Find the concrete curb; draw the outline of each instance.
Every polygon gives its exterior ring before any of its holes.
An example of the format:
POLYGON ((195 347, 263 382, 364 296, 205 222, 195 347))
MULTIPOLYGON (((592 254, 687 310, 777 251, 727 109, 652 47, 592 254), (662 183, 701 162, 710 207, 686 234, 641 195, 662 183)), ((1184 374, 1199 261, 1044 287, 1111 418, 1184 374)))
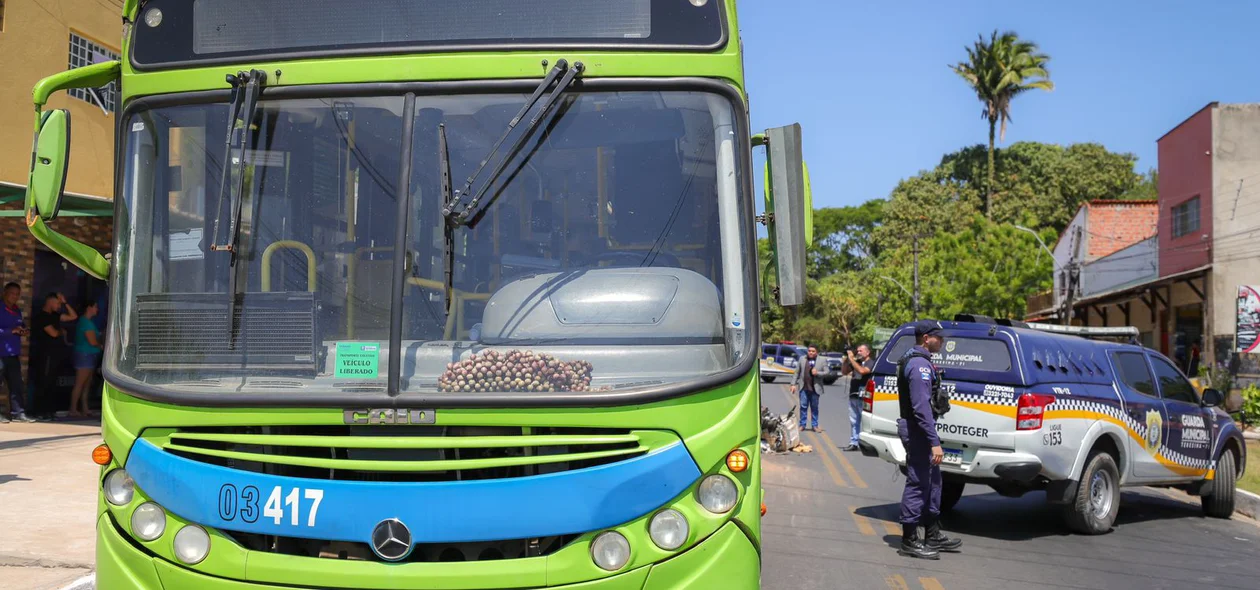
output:
POLYGON ((1260 520, 1260 495, 1238 488, 1236 488, 1235 503, 1235 511, 1253 519, 1260 520))
POLYGON ((93 573, 78 579, 63 587, 59 590, 95 590, 95 577, 93 573))

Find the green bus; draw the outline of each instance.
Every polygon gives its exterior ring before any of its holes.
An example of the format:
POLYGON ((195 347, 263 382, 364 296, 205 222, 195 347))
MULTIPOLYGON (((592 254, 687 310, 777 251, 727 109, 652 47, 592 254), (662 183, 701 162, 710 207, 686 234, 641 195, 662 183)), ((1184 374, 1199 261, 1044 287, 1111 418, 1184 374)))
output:
POLYGON ((763 299, 793 306, 801 301, 810 199, 798 125, 751 132, 735 9, 731 0, 124 0, 123 59, 56 74, 35 87, 36 126, 25 219, 31 232, 51 249, 110 285, 103 416, 96 576, 100 588, 730 588, 759 588, 762 513, 759 452, 758 317, 763 299), (114 241, 111 258, 55 231, 70 139, 69 113, 42 109, 53 92, 115 84, 119 97, 114 241), (766 147, 765 206, 756 214, 752 147, 766 147), (759 223, 775 245, 775 284, 756 260, 759 223))

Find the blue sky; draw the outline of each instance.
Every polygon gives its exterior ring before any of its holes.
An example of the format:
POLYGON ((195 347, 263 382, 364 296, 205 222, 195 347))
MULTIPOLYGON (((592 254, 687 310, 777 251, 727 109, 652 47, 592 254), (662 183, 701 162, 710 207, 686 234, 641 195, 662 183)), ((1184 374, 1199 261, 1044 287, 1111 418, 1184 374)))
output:
POLYGON ((1005 140, 1057 143, 1098 142, 1112 150, 1137 154, 1139 172, 1156 166, 1156 139, 1209 102, 1260 102, 1260 34, 1260 2, 1244 0, 1160 0, 951 1, 743 0, 739 6, 754 130, 799 121, 802 125, 816 207, 842 206, 885 197, 899 180, 935 166, 943 154, 988 139, 976 96, 947 66, 965 58, 964 46, 994 29, 1011 30, 1039 44, 1047 54, 1055 91, 1027 93, 1015 100, 1005 140))

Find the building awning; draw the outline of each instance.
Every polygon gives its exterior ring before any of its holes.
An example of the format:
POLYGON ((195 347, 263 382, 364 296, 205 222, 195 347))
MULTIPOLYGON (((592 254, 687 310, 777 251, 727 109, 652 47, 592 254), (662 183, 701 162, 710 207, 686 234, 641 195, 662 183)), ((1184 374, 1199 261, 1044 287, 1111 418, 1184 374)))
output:
POLYGON ((1204 275, 1211 269, 1212 265, 1209 264, 1152 280, 1142 283, 1121 288, 1073 301, 1074 306, 1080 306, 1113 303, 1135 298, 1154 288, 1167 286, 1180 282, 1186 282, 1204 275))
MULTIPOLYGON (((112 217, 114 210, 114 203, 112 199, 104 197, 70 192, 64 192, 58 217, 112 217)), ((23 203, 26 193, 26 186, 0 181, 0 208, 0 217, 24 217, 23 203)))
MULTIPOLYGON (((1140 298, 1153 289, 1166 287, 1179 282, 1188 282, 1202 299, 1203 295, 1190 281, 1206 275, 1212 268, 1211 263, 1202 266, 1166 276, 1108 291, 1087 297, 1073 300, 1073 309, 1083 309, 1091 306, 1121 304, 1127 301, 1140 298)), ((1029 311, 1025 316, 1025 321, 1044 321, 1061 319, 1063 311, 1061 307, 1055 306, 1029 311)))

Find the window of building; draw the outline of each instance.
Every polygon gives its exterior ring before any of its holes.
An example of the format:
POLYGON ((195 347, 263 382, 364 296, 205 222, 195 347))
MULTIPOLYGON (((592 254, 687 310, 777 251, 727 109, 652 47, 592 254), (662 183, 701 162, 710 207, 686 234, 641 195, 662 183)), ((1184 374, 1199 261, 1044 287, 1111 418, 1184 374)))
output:
POLYGON ((1200 200, 1197 196, 1179 205, 1175 206, 1172 210, 1172 229, 1174 238, 1178 238, 1199 230, 1200 228, 1200 200))
MULTIPOLYGON (((71 31, 70 35, 68 69, 73 69, 119 59, 119 55, 105 46, 90 40, 71 31)), ((99 88, 87 88, 69 89, 68 94, 74 97, 91 103, 111 113, 115 111, 116 82, 111 82, 107 85, 99 88)))

